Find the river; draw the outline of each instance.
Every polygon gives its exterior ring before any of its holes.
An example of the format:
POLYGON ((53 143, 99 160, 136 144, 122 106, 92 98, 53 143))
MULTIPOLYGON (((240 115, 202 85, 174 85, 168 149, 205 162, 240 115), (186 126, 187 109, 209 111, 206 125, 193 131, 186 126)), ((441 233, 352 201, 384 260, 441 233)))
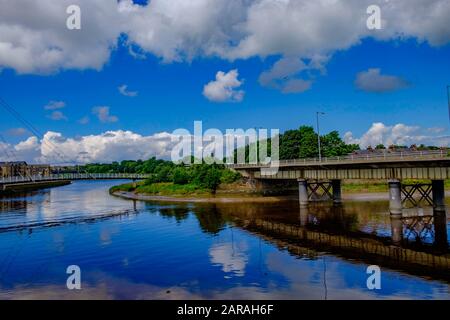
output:
POLYGON ((296 202, 234 204, 230 203, 216 204, 151 203, 122 199, 108 194, 109 187, 122 181, 77 181, 69 185, 0 199, 0 299, 255 299, 450 299, 449 238, 450 223, 446 217, 436 218, 429 209, 420 210, 412 209, 408 217, 400 220, 390 219, 387 202, 347 202, 341 207, 326 205, 311 205, 308 210, 300 209, 296 202), (81 290, 68 290, 66 268, 71 265, 78 265, 81 271, 81 290), (379 265, 381 273, 381 289, 370 290, 367 286, 368 265, 379 265))

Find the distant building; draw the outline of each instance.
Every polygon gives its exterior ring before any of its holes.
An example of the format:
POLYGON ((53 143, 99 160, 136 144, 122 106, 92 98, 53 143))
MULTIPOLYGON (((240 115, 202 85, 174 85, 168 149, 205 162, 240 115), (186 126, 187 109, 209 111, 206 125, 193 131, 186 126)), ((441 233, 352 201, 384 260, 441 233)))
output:
POLYGON ((28 174, 31 175, 49 176, 52 172, 50 165, 46 164, 35 164, 33 165, 29 165, 28 168, 28 174))
POLYGON ((26 176, 27 172, 27 163, 24 161, 16 161, 14 162, 0 162, 1 173, 1 177, 24 176, 26 176))
POLYGON ((7 177, 21 176, 23 177, 27 176, 36 175, 47 176, 51 174, 51 169, 50 165, 45 164, 41 164, 29 165, 24 161, 14 161, 12 162, 0 162, 0 177, 4 178, 7 177))

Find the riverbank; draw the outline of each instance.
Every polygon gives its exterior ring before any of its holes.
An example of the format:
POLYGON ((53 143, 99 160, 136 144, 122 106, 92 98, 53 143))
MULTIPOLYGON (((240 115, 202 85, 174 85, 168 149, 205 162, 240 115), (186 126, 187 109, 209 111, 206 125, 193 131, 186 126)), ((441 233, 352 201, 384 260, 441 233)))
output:
POLYGON ((124 191, 116 191, 111 193, 111 195, 116 196, 123 198, 135 200, 149 201, 168 202, 176 202, 217 203, 232 203, 251 202, 255 203, 266 202, 275 202, 295 200, 296 199, 294 195, 284 196, 269 196, 265 197, 261 196, 248 196, 238 195, 230 196, 232 195, 222 196, 214 195, 206 196, 208 195, 196 196, 191 195, 185 196, 168 196, 150 195, 124 191))
MULTIPOLYGON (((252 203, 262 203, 266 202, 269 203, 287 201, 298 201, 298 195, 276 196, 237 195, 227 195, 195 196, 191 195, 186 197, 180 196, 166 196, 142 194, 126 191, 116 191, 111 193, 111 195, 127 199, 144 201, 167 202, 182 202, 186 203, 190 202, 199 203, 237 203, 241 202, 252 203)), ((343 194, 342 199, 352 201, 387 201, 389 198, 389 194, 382 192, 363 192, 361 193, 355 193, 343 194)))

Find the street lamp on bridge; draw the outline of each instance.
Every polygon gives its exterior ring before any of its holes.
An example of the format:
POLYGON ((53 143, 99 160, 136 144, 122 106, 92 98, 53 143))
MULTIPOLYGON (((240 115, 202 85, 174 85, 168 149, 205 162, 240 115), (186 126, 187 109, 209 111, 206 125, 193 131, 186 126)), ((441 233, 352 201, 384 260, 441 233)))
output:
POLYGON ((318 146, 319 162, 321 162, 321 149, 320 134, 319 117, 319 115, 325 115, 325 113, 323 112, 317 111, 316 114, 317 129, 318 139, 318 146))
POLYGON ((447 85, 447 92, 448 104, 449 118, 449 122, 450 120, 450 85, 447 85))

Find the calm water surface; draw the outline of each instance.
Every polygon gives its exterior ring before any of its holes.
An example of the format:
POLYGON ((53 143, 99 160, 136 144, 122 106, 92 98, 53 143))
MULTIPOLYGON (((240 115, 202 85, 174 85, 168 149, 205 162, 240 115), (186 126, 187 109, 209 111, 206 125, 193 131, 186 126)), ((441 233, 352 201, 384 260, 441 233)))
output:
POLYGON ((70 185, 14 197, 0 198, 0 299, 56 298, 159 299, 193 298, 236 299, 356 299, 377 298, 450 299, 449 246, 449 220, 444 216, 434 216, 430 209, 415 209, 408 211, 403 219, 391 219, 385 202, 347 203, 342 207, 323 205, 310 206, 308 210, 300 209, 296 202, 269 204, 167 204, 132 201, 110 196, 107 189, 119 181, 77 181, 70 185), (72 292, 66 288, 66 267, 77 264, 82 270, 82 290, 72 292), (380 265, 382 272, 382 289, 373 291, 368 290, 366 268, 373 264, 380 265))

